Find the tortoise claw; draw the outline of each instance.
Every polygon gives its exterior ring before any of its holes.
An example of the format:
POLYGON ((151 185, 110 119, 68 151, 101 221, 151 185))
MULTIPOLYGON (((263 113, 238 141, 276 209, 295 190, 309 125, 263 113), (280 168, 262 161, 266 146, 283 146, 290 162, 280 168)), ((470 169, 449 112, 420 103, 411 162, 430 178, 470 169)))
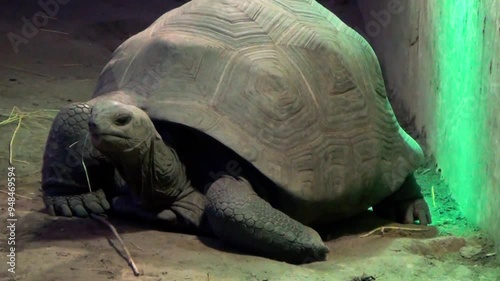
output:
POLYGON ((411 224, 415 222, 415 220, 419 220, 420 225, 427 225, 432 223, 430 212, 427 204, 424 199, 416 199, 416 200, 405 202, 402 207, 405 212, 404 221, 402 221, 406 224, 411 224))
POLYGON ((110 209, 109 204, 102 189, 97 191, 80 195, 60 196, 44 196, 44 202, 48 210, 49 215, 62 216, 70 217, 74 216, 79 217, 87 217, 91 214, 101 214, 110 209))
POLYGON ((82 205, 76 205, 73 207, 73 211, 75 214, 75 216, 80 217, 88 217, 89 215, 84 206, 82 205))

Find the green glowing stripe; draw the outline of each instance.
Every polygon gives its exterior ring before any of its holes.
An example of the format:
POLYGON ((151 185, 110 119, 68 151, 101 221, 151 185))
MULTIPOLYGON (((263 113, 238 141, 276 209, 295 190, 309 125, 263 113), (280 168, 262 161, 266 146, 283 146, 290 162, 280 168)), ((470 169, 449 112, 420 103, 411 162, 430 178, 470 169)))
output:
POLYGON ((471 0, 442 0, 436 2, 434 12, 435 23, 434 30, 436 39, 437 51, 435 65, 435 73, 439 82, 436 107, 437 148, 436 157, 444 176, 463 212, 468 218, 477 223, 477 207, 480 186, 485 182, 482 159, 484 152, 484 140, 487 135, 484 128, 486 117, 485 105, 481 103, 486 100, 481 96, 480 85, 482 81, 481 68, 483 45, 483 21, 481 1, 471 0))

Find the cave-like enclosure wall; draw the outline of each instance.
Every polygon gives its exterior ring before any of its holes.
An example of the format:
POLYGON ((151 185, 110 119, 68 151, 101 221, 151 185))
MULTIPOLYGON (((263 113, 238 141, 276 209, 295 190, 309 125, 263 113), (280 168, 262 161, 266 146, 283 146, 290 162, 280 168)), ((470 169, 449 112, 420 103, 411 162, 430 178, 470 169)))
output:
MULTIPOLYGON (((426 141, 428 151, 436 160, 443 177, 467 219, 488 232, 500 246, 500 58, 500 0, 441 0, 358 0, 353 2, 363 22, 353 24, 371 43, 380 59, 391 99, 401 123, 415 126, 417 136, 426 141)), ((352 18, 346 11, 346 23, 352 18)), ((325 1, 326 6, 334 1, 325 1)), ((349 14, 356 14, 353 8, 349 14)))

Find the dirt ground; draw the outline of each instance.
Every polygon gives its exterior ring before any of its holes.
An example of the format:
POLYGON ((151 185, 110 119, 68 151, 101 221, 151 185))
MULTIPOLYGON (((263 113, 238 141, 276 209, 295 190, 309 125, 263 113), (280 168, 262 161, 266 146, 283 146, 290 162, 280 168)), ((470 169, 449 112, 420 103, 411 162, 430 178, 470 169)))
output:
POLYGON ((61 7, 59 12, 29 42, 20 44, 17 55, 5 35, 11 32, 22 33, 22 16, 31 16, 39 7, 17 5, 16 1, 7 1, 7 6, 0 13, 0 103, 0 122, 7 119, 15 106, 25 113, 13 143, 14 165, 16 169, 16 257, 15 275, 7 271, 8 231, 3 225, 7 222, 7 182, 9 143, 17 125, 17 121, 0 123, 0 197, 1 201, 0 280, 223 280, 409 280, 500 280, 500 272, 491 241, 463 218, 431 160, 417 172, 418 181, 422 184, 435 221, 431 227, 404 226, 380 220, 369 212, 351 220, 339 223, 333 227, 327 243, 331 250, 327 261, 298 266, 247 255, 227 249, 216 240, 182 233, 172 233, 136 222, 117 219, 110 219, 120 233, 142 273, 140 277, 134 277, 121 252, 121 248, 107 227, 94 220, 51 217, 44 212, 40 189, 40 174, 42 155, 49 128, 58 108, 72 101, 86 101, 92 93, 97 77, 116 46, 126 38, 147 26, 152 20, 168 9, 167 1, 153 1, 148 11, 139 4, 120 4, 116 1, 100 1, 93 10, 77 9, 82 2, 75 1, 61 7), (365 237, 359 236, 379 227, 378 226, 412 227, 418 231, 388 229, 382 236, 379 231, 365 237), (94 13, 91 11, 111 11, 111 5, 113 13, 94 13))

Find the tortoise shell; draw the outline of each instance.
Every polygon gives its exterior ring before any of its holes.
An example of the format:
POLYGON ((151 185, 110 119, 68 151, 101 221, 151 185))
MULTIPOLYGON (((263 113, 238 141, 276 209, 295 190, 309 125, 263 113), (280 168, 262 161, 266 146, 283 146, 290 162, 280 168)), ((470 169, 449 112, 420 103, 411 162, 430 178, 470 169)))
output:
POLYGON ((195 0, 165 14, 145 30, 125 41, 115 52, 100 77, 94 96, 106 97, 118 91, 127 95, 152 118, 183 124, 208 134, 247 160, 266 176, 293 197, 310 202, 334 202, 344 213, 371 206, 396 190, 404 180, 423 161, 423 153, 420 147, 399 125, 388 101, 379 63, 373 50, 363 38, 317 2, 304 0, 195 0))

